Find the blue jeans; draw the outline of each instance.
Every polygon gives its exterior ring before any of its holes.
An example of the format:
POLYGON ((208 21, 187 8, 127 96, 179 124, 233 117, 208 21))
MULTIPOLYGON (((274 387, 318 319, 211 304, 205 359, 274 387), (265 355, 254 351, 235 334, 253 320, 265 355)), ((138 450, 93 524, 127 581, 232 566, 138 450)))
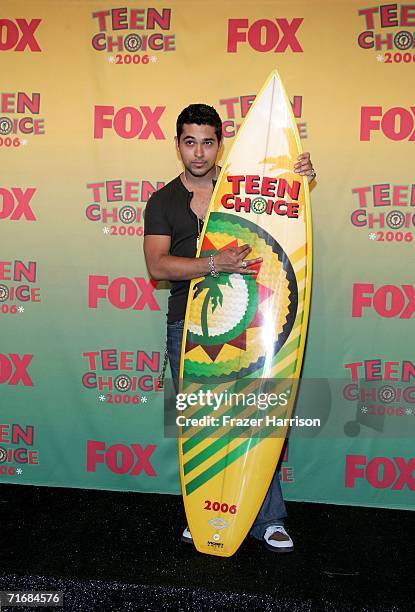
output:
MULTIPOLYGON (((282 494, 278 470, 276 470, 263 503, 251 529, 251 535, 258 539, 262 539, 267 527, 271 525, 283 525, 287 514, 285 505, 282 494)), ((182 320, 167 324, 167 347, 172 377, 177 393, 180 362, 181 347, 184 323, 182 320)))

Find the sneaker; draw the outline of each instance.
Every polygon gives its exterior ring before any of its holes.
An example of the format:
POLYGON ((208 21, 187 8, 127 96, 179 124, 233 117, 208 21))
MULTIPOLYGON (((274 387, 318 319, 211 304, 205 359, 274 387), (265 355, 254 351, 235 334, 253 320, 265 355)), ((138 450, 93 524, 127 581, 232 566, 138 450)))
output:
POLYGON ((183 532, 181 538, 182 541, 186 543, 193 543, 193 539, 190 531, 188 527, 188 525, 183 532))
POLYGON ((267 549, 276 552, 290 552, 294 550, 293 542, 291 538, 286 531, 283 526, 274 525, 267 528, 264 534, 264 544, 267 549))

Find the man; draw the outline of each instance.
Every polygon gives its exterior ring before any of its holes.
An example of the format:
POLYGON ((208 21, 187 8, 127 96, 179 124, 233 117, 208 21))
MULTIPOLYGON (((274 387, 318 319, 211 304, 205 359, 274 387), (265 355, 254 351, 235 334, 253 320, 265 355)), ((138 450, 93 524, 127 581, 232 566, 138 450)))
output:
MULTIPOLYGON (((144 228, 144 252, 149 273, 156 280, 170 280, 172 287, 169 299, 167 319, 167 348, 173 380, 177 390, 181 345, 188 292, 191 279, 221 272, 245 274, 254 274, 253 265, 262 259, 247 259, 251 251, 250 245, 226 249, 213 256, 196 258, 197 245, 216 179, 219 173, 216 161, 222 138, 222 122, 215 109, 204 104, 192 104, 183 110, 177 119, 175 143, 184 166, 184 171, 150 198, 146 206, 144 228)), ((284 528, 284 520, 287 515, 281 490, 278 472, 276 471, 263 504, 251 530, 251 535, 263 541, 267 548, 275 552, 288 552, 293 550, 293 542, 284 528)), ((316 176, 311 163, 309 153, 301 154, 294 168, 297 173, 307 176, 310 183, 316 176)), ((182 537, 185 542, 192 542, 191 532, 186 528, 182 537)))

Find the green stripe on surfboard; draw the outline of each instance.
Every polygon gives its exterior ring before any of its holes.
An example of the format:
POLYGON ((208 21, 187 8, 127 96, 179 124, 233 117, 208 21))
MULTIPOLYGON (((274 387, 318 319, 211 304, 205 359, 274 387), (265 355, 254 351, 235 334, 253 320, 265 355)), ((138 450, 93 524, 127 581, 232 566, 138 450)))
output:
MULTIPOLYGON (((242 435, 239 437, 246 437, 246 427, 233 427, 232 430, 231 435, 227 432, 222 437, 215 439, 215 441, 198 454, 184 464, 184 474, 186 475, 225 447, 229 442, 231 440, 238 438, 238 434, 242 435)), ((263 433, 265 429, 260 429, 254 438, 264 438, 268 436, 263 433)), ((243 409, 234 413, 233 416, 237 419, 237 414, 241 412, 243 409)), ((257 412, 254 412, 247 416, 247 418, 253 418, 253 415, 257 412)), ((281 415, 277 418, 283 418, 281 415)))
MULTIPOLYGON (((249 452, 259 443, 265 438, 269 436, 273 430, 270 427, 270 432, 261 438, 251 438, 246 440, 239 446, 231 451, 221 459, 199 475, 187 484, 185 486, 187 495, 191 494, 233 463, 243 455, 249 452)), ((279 418, 285 418, 285 413, 279 418)))
MULTIPOLYGON (((199 443, 208 438, 213 434, 218 431, 218 427, 205 427, 202 431, 188 440, 187 440, 185 444, 189 443, 188 447, 184 453, 189 451, 193 448, 199 443)), ((246 406, 242 406, 241 408, 234 408, 229 411, 224 413, 222 416, 228 415, 232 417, 235 417, 246 409, 246 406)), ((217 446, 218 440, 221 439, 225 439, 225 440, 229 438, 229 434, 227 431, 224 435, 217 439, 208 447, 201 453, 206 453, 209 448, 217 446)), ((190 461, 190 463, 194 461, 200 455, 197 455, 190 460, 184 463, 184 469, 185 473, 190 470, 186 470, 186 467, 190 461)), ((232 438, 237 437, 232 429, 232 438)), ((244 431, 246 434, 246 430, 244 427, 244 431)), ((214 454, 215 450, 210 454, 214 454)), ((253 414, 257 411, 255 410, 252 414, 253 414)), ((208 458, 209 455, 205 457, 208 458)))

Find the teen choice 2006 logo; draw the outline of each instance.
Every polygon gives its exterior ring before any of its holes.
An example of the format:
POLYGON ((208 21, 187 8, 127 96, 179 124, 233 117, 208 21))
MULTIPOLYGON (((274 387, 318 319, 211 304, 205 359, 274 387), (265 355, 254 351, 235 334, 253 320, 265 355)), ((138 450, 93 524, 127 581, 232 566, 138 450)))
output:
POLYGON ((215 376, 229 376, 237 378, 256 372, 259 378, 264 371, 269 369, 277 353, 281 350, 290 334, 296 318, 298 305, 298 291, 295 273, 287 255, 275 239, 264 230, 245 218, 224 213, 212 212, 209 217, 208 228, 203 241, 201 256, 206 256, 224 249, 248 244, 253 248, 249 258, 263 257, 263 261, 255 266, 256 275, 221 274, 216 278, 209 275, 195 285, 188 320, 188 330, 185 352, 184 376, 197 380, 215 376))
POLYGON ((94 50, 99 52, 103 51, 112 54, 107 56, 110 63, 116 65, 147 65, 158 61, 161 53, 177 50, 176 45, 175 33, 171 30, 172 24, 172 8, 132 8, 122 7, 93 11, 92 16, 99 31, 93 35, 92 46, 94 50))

